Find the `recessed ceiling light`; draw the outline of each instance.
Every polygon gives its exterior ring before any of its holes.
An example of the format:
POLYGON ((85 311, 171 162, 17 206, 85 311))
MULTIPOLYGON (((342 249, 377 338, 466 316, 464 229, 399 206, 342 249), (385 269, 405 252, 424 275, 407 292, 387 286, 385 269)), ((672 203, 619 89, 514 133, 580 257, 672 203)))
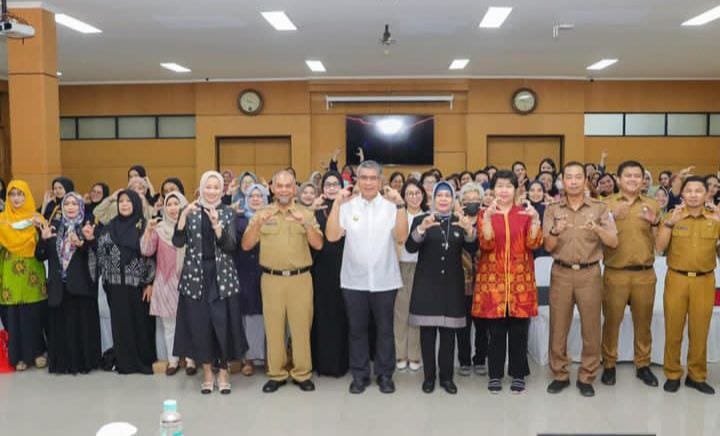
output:
POLYGON ((60 24, 79 32, 86 34, 101 33, 101 30, 93 26, 65 14, 55 14, 55 20, 57 24, 60 24))
POLYGON ((261 12, 262 16, 278 31, 288 31, 297 30, 297 28, 293 22, 289 18, 284 11, 270 11, 266 12, 261 12))
POLYGON ((465 68, 469 62, 469 59, 457 59, 453 60, 449 67, 450 70, 461 70, 465 68))
POLYGON ((513 7, 489 7, 485 15, 479 25, 480 28, 497 28, 501 27, 504 22, 512 11, 513 7))
POLYGON ((190 72, 192 71, 188 68, 183 66, 176 63, 161 63, 161 66, 166 69, 179 73, 185 73, 190 72))
POLYGON ((614 64, 619 60, 617 59, 603 59, 587 67, 587 70, 601 70, 606 68, 614 64))
POLYGON ((703 25, 720 18, 720 5, 705 12, 682 23, 683 26, 699 26, 703 25))
POLYGON ((307 60, 305 61, 309 69, 314 72, 326 72, 326 69, 322 62, 317 60, 307 60))

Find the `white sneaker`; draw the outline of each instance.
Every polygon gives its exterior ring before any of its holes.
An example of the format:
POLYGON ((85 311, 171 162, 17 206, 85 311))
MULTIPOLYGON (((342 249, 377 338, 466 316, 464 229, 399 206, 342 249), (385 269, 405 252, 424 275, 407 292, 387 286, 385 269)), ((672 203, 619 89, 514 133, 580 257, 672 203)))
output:
POLYGON ((474 365, 474 370, 475 374, 480 375, 486 375, 487 373, 487 365, 483 364, 478 364, 480 365, 474 365))
POLYGON ((402 371, 406 370, 408 366, 408 362, 403 360, 400 360, 396 362, 396 368, 398 371, 402 371))
POLYGON ((422 368, 422 364, 419 362, 411 362, 413 361, 409 362, 409 366, 410 370, 414 372, 418 371, 422 368))

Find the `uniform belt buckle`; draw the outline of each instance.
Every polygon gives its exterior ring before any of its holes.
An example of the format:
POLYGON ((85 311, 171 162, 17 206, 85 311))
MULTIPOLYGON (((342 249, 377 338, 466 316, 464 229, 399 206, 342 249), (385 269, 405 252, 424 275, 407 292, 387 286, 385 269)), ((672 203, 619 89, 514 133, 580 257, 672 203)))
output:
POLYGON ((578 264, 572 264, 571 267, 571 269, 577 271, 581 269, 581 266, 578 264))
POLYGON ((282 276, 285 277, 289 277, 291 275, 291 271, 287 270, 283 270, 285 271, 282 271, 282 276))
POLYGON ((688 272, 687 275, 689 277, 696 277, 697 275, 697 273, 695 272, 688 272))

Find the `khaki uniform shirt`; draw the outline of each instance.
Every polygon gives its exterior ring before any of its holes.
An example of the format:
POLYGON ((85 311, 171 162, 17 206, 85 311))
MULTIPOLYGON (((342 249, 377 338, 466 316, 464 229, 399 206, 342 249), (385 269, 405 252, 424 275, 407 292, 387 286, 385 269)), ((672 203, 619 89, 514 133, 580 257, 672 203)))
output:
POLYGON ((641 217, 644 208, 648 208, 653 211, 657 221, 660 214, 659 204, 653 199, 641 195, 630 205, 621 192, 608 197, 604 200, 613 216, 617 229, 619 242, 617 248, 604 247, 604 257, 603 261, 606 266, 613 268, 622 268, 630 266, 653 266, 655 257, 654 252, 655 239, 652 224, 641 217), (628 205, 630 207, 622 207, 628 205))
POLYGON ((617 232, 616 227, 613 219, 609 212, 606 204, 599 200, 585 197, 581 207, 576 211, 569 206, 566 196, 558 202, 550 205, 546 209, 543 221, 543 229, 544 237, 549 237, 557 216, 565 214, 567 218, 567 226, 559 235, 557 245, 550 254, 554 259, 567 264, 580 264, 597 262, 601 260, 603 255, 602 242, 599 236, 593 231, 583 227, 591 219, 606 230, 612 232, 617 232))
POLYGON ((705 211, 699 217, 688 216, 674 225, 670 242, 667 251, 667 263, 669 268, 674 270, 692 272, 708 272, 714 270, 716 266, 716 254, 717 242, 720 235, 720 222, 712 218, 710 212, 705 211))
MULTIPOLYGON (((302 225, 287 219, 290 215, 289 211, 282 212, 274 203, 261 210, 263 211, 268 209, 273 211, 272 218, 260 228, 259 241, 259 262, 261 266, 275 270, 292 270, 304 268, 313 264, 307 236, 307 229, 302 225)), ((291 207, 303 214, 306 221, 312 223, 312 227, 320 231, 320 227, 311 210, 303 206, 297 204, 291 207)), ((260 211, 251 218, 250 225, 254 225, 260 211)))

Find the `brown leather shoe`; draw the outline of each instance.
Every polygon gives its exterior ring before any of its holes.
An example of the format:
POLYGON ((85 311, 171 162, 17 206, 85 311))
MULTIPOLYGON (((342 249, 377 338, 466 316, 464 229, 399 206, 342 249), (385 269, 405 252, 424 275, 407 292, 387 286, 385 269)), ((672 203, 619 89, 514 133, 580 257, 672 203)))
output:
POLYGON ((165 371, 166 376, 173 376, 178 372, 179 368, 177 365, 173 366, 168 365, 168 366, 165 371))
POLYGON ((186 366, 185 371, 186 375, 190 376, 194 376, 196 375, 198 371, 196 366, 186 366))

